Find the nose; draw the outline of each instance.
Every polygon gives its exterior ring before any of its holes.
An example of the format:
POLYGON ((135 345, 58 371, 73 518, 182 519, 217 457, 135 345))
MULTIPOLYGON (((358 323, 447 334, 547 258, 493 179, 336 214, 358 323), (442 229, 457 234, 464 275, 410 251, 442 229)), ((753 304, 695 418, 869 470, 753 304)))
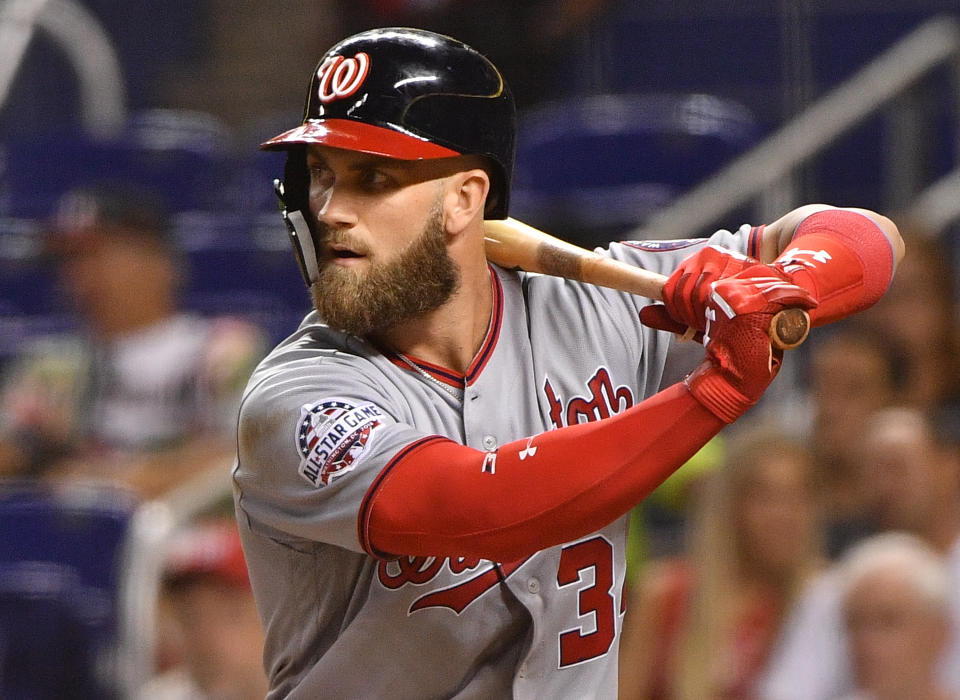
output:
POLYGON ((312 185, 310 192, 310 208, 318 223, 329 228, 349 228, 355 225, 358 220, 357 203, 343 187, 338 187, 335 182, 312 185))

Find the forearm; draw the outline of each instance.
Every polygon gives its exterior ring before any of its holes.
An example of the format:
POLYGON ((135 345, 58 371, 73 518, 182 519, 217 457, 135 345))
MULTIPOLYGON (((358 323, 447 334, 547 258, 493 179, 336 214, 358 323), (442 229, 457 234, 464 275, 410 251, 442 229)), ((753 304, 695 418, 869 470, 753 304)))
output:
POLYGON ((813 325, 821 325, 835 321, 868 308, 880 298, 889 286, 894 271, 904 252, 904 245, 895 224, 887 218, 867 210, 829 207, 824 205, 809 205, 794 210, 765 229, 763 235, 762 254, 791 277, 794 282, 810 292, 819 303, 810 313, 813 325))
POLYGON ((360 539, 365 549, 373 555, 464 556, 508 562, 596 531, 628 511, 687 460, 725 425, 699 402, 679 383, 615 416, 600 421, 561 428, 502 446, 491 459, 488 454, 441 438, 427 440, 388 464, 368 492, 359 517, 360 539))
MULTIPOLYGON (((765 226, 762 236, 761 249, 761 260, 766 263, 772 262, 789 248, 799 225, 810 215, 818 212, 838 208, 823 204, 810 204, 796 208, 772 223, 765 226)), ((888 218, 870 210, 855 208, 844 208, 845 210, 859 213, 873 220, 889 242, 894 256, 894 268, 904 256, 904 244, 896 224, 888 218)))

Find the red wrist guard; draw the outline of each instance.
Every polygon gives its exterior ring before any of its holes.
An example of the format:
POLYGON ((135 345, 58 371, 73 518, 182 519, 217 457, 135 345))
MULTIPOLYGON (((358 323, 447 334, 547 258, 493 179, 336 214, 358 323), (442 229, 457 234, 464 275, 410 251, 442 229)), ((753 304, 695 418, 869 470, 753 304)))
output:
POLYGON ((878 301, 890 284, 893 272, 893 251, 889 240, 877 224, 867 216, 850 210, 833 209, 817 212, 804 219, 796 229, 789 248, 773 263, 784 270, 796 284, 808 290, 818 302, 818 306, 809 311, 813 325, 824 325, 865 309, 878 301))
POLYGON ((758 398, 746 396, 732 385, 713 364, 705 360, 699 367, 686 377, 684 381, 693 396, 706 408, 718 418, 728 424, 735 422, 738 418, 757 402, 758 398))

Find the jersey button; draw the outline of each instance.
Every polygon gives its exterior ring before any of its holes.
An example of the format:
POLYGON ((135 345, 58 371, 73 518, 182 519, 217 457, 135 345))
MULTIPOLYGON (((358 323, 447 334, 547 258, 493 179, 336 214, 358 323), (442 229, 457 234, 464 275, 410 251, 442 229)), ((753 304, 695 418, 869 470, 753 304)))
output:
POLYGON ((483 438, 482 442, 483 446, 486 450, 494 450, 498 447, 497 441, 495 437, 491 435, 488 435, 483 438))
POLYGON ((527 584, 528 591, 532 594, 538 594, 540 591, 540 584, 539 580, 535 578, 530 578, 527 584))

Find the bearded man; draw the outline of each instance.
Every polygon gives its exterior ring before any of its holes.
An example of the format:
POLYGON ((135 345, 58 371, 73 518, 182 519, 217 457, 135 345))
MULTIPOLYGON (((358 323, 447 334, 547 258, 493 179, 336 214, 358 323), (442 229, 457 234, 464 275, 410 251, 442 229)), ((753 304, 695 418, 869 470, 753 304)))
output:
POLYGON ((348 38, 325 53, 312 78, 303 123, 264 144, 288 151, 284 179, 278 186, 297 255, 317 310, 253 372, 241 409, 234 503, 266 638, 264 656, 272 697, 517 698, 615 697, 628 511, 719 431, 757 401, 780 367, 783 352, 772 349, 767 332, 772 315, 789 306, 811 309, 814 324, 839 318, 871 304, 885 289, 902 248, 895 224, 874 213, 815 205, 793 211, 767 227, 746 227, 695 241, 611 244, 607 256, 669 274, 664 304, 613 290, 495 267, 484 256, 484 219, 507 217, 515 137, 514 101, 501 74, 485 57, 454 39, 414 29, 377 29, 348 38), (680 349, 674 332, 689 327, 709 341, 693 358, 680 349))

